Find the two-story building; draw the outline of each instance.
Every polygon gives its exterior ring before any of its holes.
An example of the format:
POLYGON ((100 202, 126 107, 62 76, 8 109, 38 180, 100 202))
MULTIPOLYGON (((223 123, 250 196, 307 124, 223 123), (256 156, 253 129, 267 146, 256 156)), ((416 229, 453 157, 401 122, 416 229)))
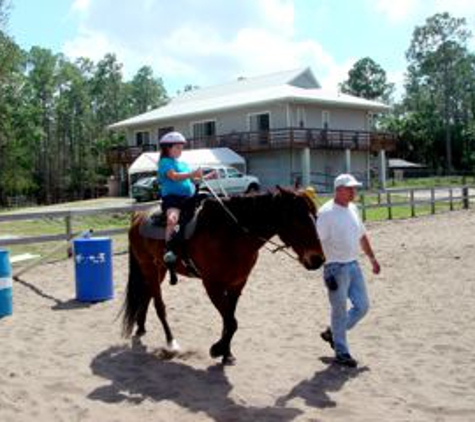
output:
POLYGON ((378 152, 383 169, 385 158, 384 151, 395 149, 395 139, 391 134, 374 131, 372 123, 374 114, 387 111, 389 107, 381 103, 322 89, 311 70, 307 68, 251 78, 240 78, 234 82, 186 92, 174 98, 165 106, 111 125, 110 130, 122 130, 126 132, 128 145, 111 151, 109 155, 110 163, 118 169, 121 165, 123 172, 142 151, 156 150, 160 136, 172 130, 180 131, 188 138, 190 148, 229 147, 246 158, 248 172, 258 176, 265 187, 277 184, 290 185, 300 182, 305 185, 311 183, 322 189, 331 185, 334 176, 341 172, 353 172, 369 186, 371 165, 378 152))

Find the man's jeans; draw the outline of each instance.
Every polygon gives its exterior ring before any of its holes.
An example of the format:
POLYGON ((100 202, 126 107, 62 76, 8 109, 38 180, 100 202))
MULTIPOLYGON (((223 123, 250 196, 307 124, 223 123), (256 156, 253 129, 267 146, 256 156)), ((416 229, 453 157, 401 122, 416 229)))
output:
POLYGON ((349 349, 346 337, 346 331, 354 327, 367 312, 369 308, 369 302, 364 277, 357 261, 353 261, 349 263, 331 263, 324 266, 324 280, 327 287, 331 306, 331 326, 336 354, 349 353, 349 349), (348 298, 353 307, 347 312, 347 302, 348 298))

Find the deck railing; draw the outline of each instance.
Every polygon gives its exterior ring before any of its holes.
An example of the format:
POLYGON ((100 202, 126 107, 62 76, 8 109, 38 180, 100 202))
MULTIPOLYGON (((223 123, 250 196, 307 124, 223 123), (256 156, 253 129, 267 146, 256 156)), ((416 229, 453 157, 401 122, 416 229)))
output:
MULTIPOLYGON (((207 148, 228 147, 239 153, 243 153, 290 148, 301 148, 308 147, 312 149, 337 150, 342 150, 346 149, 364 151, 378 151, 382 149, 393 151, 396 147, 396 138, 393 134, 384 132, 306 128, 284 128, 261 131, 234 132, 222 135, 216 135, 190 139, 187 147, 192 149, 207 148)), ((123 147, 116 147, 108 151, 108 163, 113 164, 130 164, 143 152, 156 150, 157 146, 152 144, 143 146, 123 147)))

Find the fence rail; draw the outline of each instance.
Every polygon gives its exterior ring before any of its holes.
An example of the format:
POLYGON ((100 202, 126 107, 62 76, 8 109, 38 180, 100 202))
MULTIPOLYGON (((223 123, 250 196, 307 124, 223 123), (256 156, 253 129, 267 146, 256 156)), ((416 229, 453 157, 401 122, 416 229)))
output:
POLYGON ((360 193, 360 207, 363 220, 367 220, 367 211, 373 209, 380 209, 382 208, 387 210, 387 219, 393 219, 393 210, 397 207, 410 207, 410 217, 417 217, 416 206, 430 206, 430 214, 436 214, 436 204, 441 204, 448 203, 450 212, 454 210, 455 204, 460 203, 463 209, 470 209, 470 200, 475 198, 475 194, 469 192, 475 190, 475 186, 470 186, 464 185, 462 186, 436 187, 428 188, 403 188, 389 189, 385 191, 380 191, 375 195, 376 199, 376 203, 367 203, 368 196, 364 193, 360 193), (410 199, 400 201, 404 194, 410 199), (446 196, 440 196, 440 193, 445 193, 446 196))
MULTIPOLYGON (((359 196, 363 220, 367 219, 368 210, 387 209, 387 219, 393 219, 394 209, 398 207, 409 207, 411 217, 417 217, 417 206, 430 205, 430 214, 436 214, 436 203, 449 203, 449 210, 454 210, 457 203, 467 210, 470 206, 470 200, 475 198, 475 186, 459 186, 424 188, 403 188, 391 189, 373 194, 366 192, 361 192, 359 196), (405 194, 408 199, 400 200, 405 194), (368 200, 375 201, 372 203, 368 200)), ((140 210, 148 209, 157 203, 148 203, 146 204, 137 204, 115 207, 91 208, 50 211, 0 214, 0 223, 30 220, 49 219, 64 219, 64 233, 36 236, 14 237, 0 238, 0 246, 13 245, 21 245, 61 241, 68 241, 75 236, 72 229, 74 218, 101 214, 130 213, 140 210)), ((127 227, 93 231, 97 235, 112 235, 126 233, 127 227)))
MULTIPOLYGON (((34 212, 0 214, 0 223, 7 222, 23 221, 45 219, 64 219, 64 224, 65 232, 60 234, 35 236, 15 237, 0 238, 0 246, 13 245, 23 245, 37 243, 41 243, 70 240, 74 235, 72 228, 73 226, 73 218, 78 217, 104 214, 129 213, 150 208, 157 203, 148 203, 146 204, 136 204, 114 207, 90 208, 34 212)), ((115 229, 109 229, 94 231, 95 234, 104 236, 125 233, 128 228, 117 228, 115 229)))

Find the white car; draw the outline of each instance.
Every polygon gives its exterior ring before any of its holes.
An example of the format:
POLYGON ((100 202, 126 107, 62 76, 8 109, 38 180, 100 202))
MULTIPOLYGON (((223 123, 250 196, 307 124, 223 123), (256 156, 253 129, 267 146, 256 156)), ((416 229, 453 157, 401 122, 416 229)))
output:
POLYGON ((200 190, 209 190, 210 187, 217 195, 229 195, 246 193, 257 192, 260 190, 260 183, 258 178, 254 176, 244 174, 235 168, 230 166, 207 166, 202 169, 205 176, 213 171, 217 174, 213 177, 205 180, 200 183, 200 190))

